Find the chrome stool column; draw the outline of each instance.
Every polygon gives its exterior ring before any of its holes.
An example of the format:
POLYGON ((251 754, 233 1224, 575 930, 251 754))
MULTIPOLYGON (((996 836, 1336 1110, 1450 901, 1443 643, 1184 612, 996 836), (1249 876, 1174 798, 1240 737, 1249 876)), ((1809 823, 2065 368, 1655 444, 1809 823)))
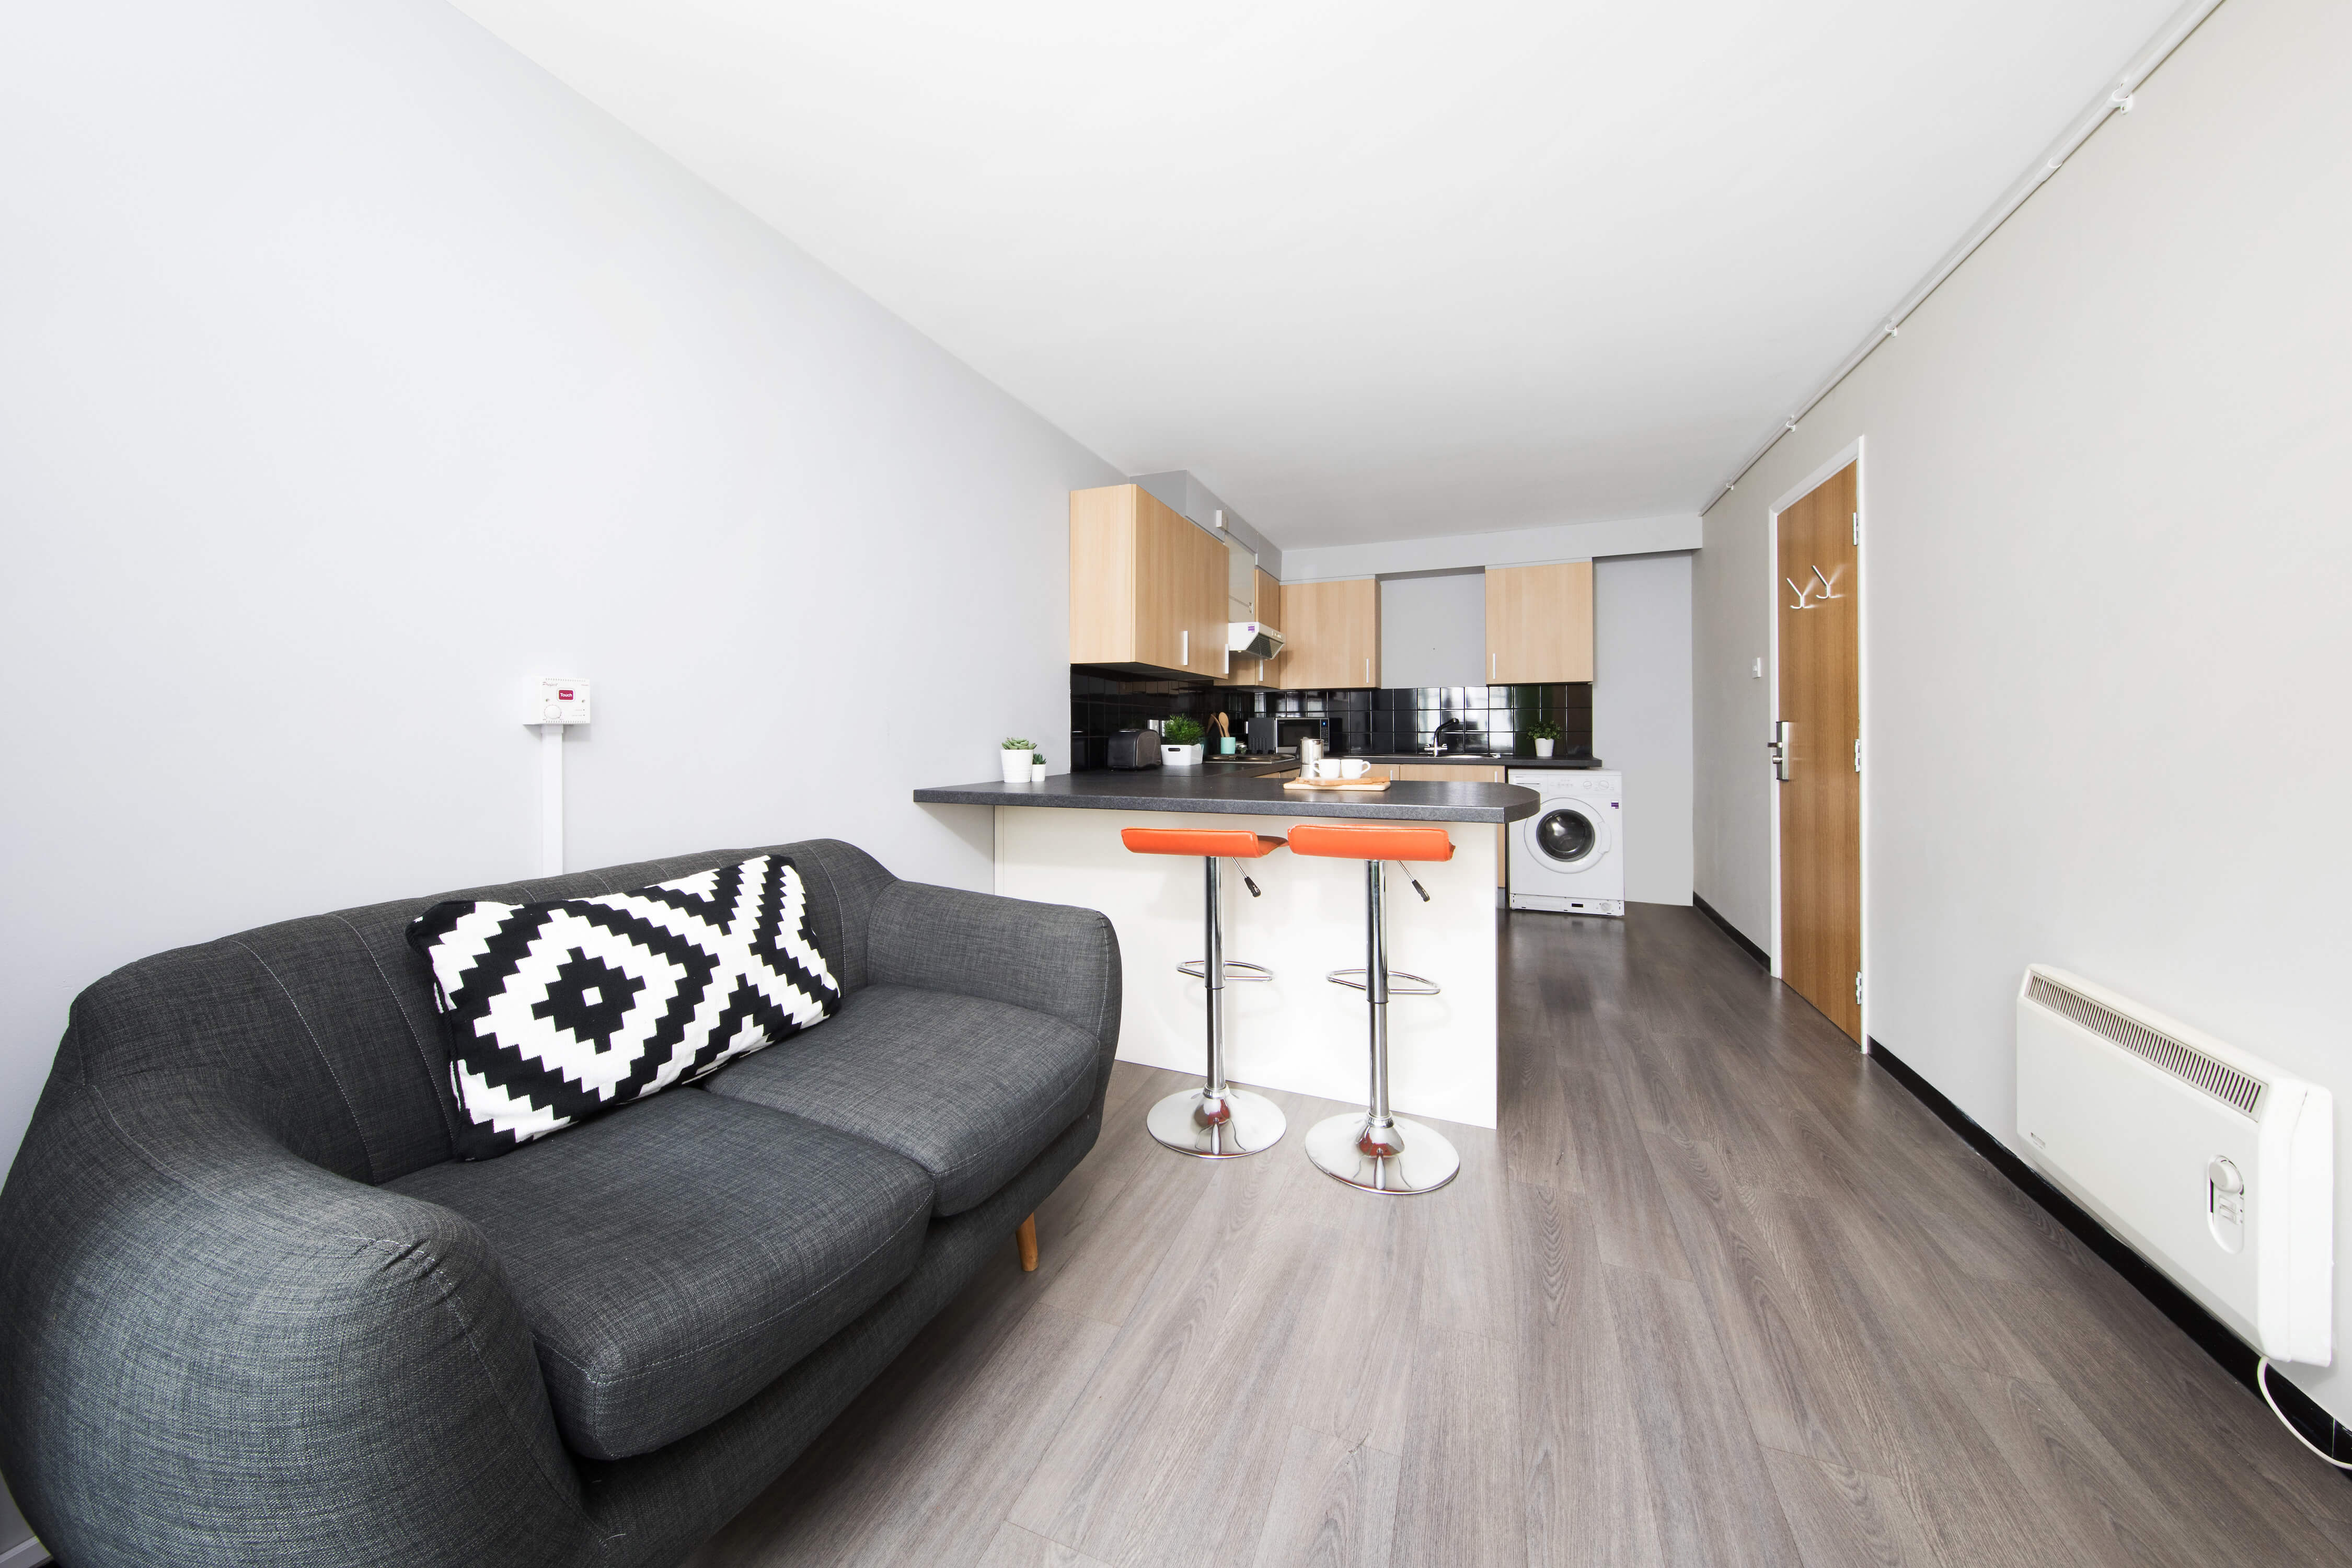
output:
MULTIPOLYGON (((1364 860, 1366 866, 1367 964, 1363 969, 1335 971, 1327 977, 1331 983, 1362 990, 1368 994, 1370 1089, 1368 1110, 1327 1119, 1308 1130, 1305 1140, 1307 1156, 1318 1168, 1343 1183, 1369 1191, 1395 1194, 1424 1194, 1444 1186, 1459 1173, 1460 1156, 1447 1139, 1425 1124, 1392 1114, 1389 1099, 1388 1005, 1391 996, 1437 995, 1440 987, 1424 977, 1388 969, 1384 923, 1384 861, 1449 861, 1454 849, 1444 828, 1376 825, 1306 825, 1293 829, 1287 842, 1295 854, 1364 860)), ((1412 882, 1425 902, 1430 897, 1415 879, 1412 882)))
MULTIPOLYGON (((1286 1130, 1286 1119, 1280 1108, 1263 1096, 1226 1081, 1222 998, 1225 981, 1265 982, 1274 977, 1264 966, 1223 958, 1220 911, 1219 858, 1255 859, 1284 847, 1285 839, 1238 829, 1131 828, 1122 830, 1122 843, 1133 853, 1199 856, 1204 862, 1204 958, 1178 965, 1179 972, 1203 982, 1206 1021, 1206 1061, 1202 1086, 1161 1099, 1147 1112, 1147 1129, 1157 1142, 1175 1152, 1210 1160, 1260 1152, 1279 1142, 1286 1130)), ((1253 897, 1259 896, 1255 883, 1244 874, 1243 880, 1253 897)))

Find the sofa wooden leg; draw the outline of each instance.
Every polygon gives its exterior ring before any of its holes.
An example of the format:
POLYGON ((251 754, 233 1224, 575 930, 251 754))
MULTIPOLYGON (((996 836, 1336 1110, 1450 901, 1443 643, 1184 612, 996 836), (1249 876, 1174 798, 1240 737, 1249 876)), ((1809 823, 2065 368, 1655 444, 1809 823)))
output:
POLYGON ((1034 1271, 1038 1264, 1038 1246, 1035 1221, 1034 1214, 1023 1220, 1016 1230, 1015 1237, 1021 1267, 1025 1271, 1034 1271))

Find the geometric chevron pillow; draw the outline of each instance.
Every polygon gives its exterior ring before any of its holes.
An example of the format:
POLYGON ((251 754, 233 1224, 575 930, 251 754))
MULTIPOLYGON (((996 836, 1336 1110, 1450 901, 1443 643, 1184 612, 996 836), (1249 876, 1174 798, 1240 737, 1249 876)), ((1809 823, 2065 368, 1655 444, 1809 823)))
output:
POLYGON ((700 1076, 831 1016, 842 992, 814 942, 801 877, 789 858, 766 856, 633 891, 527 905, 456 900, 434 906, 409 924, 408 942, 429 960, 450 1047, 452 1089, 470 1124, 458 1129, 457 1158, 489 1159, 600 1111, 700 1076))

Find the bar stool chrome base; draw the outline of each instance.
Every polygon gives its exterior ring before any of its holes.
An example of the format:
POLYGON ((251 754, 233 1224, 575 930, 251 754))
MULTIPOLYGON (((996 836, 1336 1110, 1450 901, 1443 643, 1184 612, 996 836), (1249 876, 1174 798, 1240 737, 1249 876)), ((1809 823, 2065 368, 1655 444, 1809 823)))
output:
POLYGON ((1305 1145, 1309 1160, 1326 1174, 1361 1190, 1400 1195, 1425 1194, 1444 1187, 1460 1173, 1460 1158, 1451 1142, 1429 1126, 1403 1117, 1392 1117, 1387 1130, 1376 1132, 1368 1113, 1352 1111, 1321 1121, 1306 1132, 1305 1145))
POLYGON ((1277 1144, 1286 1132, 1286 1117, 1280 1108, 1263 1095, 1228 1084, 1221 1100, 1213 1099, 1205 1087, 1196 1087, 1163 1098, 1150 1108, 1146 1117, 1147 1130, 1156 1142, 1173 1152, 1205 1159, 1234 1158, 1263 1152, 1277 1144))

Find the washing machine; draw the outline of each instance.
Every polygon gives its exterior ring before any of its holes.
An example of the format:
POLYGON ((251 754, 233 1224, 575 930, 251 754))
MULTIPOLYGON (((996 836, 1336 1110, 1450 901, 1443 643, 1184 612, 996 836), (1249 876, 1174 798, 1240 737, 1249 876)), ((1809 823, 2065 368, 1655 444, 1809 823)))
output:
POLYGON ((1507 781, 1535 790, 1542 800, 1536 815, 1509 825, 1508 901, 1510 909, 1623 916, 1624 898, 1621 773, 1599 770, 1511 769, 1507 781))

